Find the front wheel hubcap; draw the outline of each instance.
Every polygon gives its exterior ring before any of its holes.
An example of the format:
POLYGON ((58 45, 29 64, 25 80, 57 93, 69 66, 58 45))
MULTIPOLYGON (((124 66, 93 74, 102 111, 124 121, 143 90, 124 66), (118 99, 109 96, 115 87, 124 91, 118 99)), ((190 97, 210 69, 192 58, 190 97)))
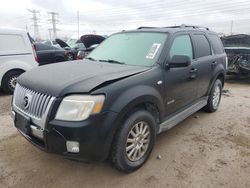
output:
POLYGON ((15 89, 16 85, 17 78, 18 77, 14 76, 10 78, 9 83, 10 84, 8 84, 10 89, 13 90, 15 89))
POLYGON ((127 158, 131 161, 137 161, 141 159, 147 151, 149 146, 150 139, 151 134, 150 133, 150 128, 148 124, 149 123, 143 122, 138 122, 140 123, 136 123, 130 131, 127 138, 126 149, 127 158))
POLYGON ((73 57, 70 53, 68 56, 68 60, 73 60, 73 57))
POLYGON ((214 91, 212 103, 213 103, 213 107, 216 108, 217 108, 220 100, 221 91, 219 86, 216 86, 214 91))

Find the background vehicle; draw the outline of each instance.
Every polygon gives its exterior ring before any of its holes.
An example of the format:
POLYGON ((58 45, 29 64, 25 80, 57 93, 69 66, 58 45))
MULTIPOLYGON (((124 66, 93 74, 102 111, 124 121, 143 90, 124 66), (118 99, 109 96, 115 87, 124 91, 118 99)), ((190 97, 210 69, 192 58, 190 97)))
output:
POLYGON ((79 40, 74 40, 72 39, 68 40, 68 43, 63 41, 59 39, 56 39, 56 42, 63 48, 68 51, 68 55, 67 59, 69 60, 78 59, 83 59, 83 57, 84 57, 101 43, 105 38, 102 36, 98 35, 88 34, 89 35, 85 35, 81 36, 79 40))
POLYGON ((37 66, 38 66, 36 52, 35 54, 33 43, 32 45, 33 40, 26 31, 18 30, 0 29, 0 86, 5 93, 11 94, 14 90, 16 84, 16 80, 18 76, 24 72, 29 70, 37 66))
MULTIPOLYGON (((60 46, 62 48, 67 51, 67 59, 68 61, 75 60, 77 55, 78 50, 76 49, 79 49, 75 47, 75 48, 70 47, 67 43, 60 39, 55 39, 55 40, 60 46)), ((79 44, 79 48, 80 47, 85 49, 85 46, 83 44, 79 44)))
POLYGON ((45 44, 49 46, 60 47, 60 46, 56 41, 52 40, 47 40, 41 43, 45 44))
POLYGON ((117 33, 108 38, 86 57, 83 64, 75 61, 41 67, 23 75, 18 80, 18 85, 14 95, 13 105, 13 115, 17 129, 30 141, 46 151, 62 155, 68 158, 91 161, 96 160, 105 160, 109 156, 117 169, 127 172, 131 172, 141 167, 147 160, 154 146, 156 135, 171 128, 189 116, 202 108, 208 112, 214 112, 218 109, 225 77, 226 57, 222 44, 216 33, 199 27, 183 25, 163 28, 150 28, 142 27, 136 30, 117 33), (64 75, 68 75, 66 80, 64 75))
POLYGON ((37 56, 37 60, 39 64, 39 65, 43 65, 60 62, 68 60, 67 59, 67 51, 63 49, 52 46, 49 46, 45 44, 41 43, 35 43, 35 48, 37 56))
POLYGON ((230 74, 246 75, 250 75, 250 35, 240 34, 238 35, 232 35, 225 37, 221 38, 227 54, 228 58, 228 66, 227 73, 230 74))
POLYGON ((88 49, 87 47, 86 50, 84 50, 78 51, 77 56, 76 60, 77 59, 82 59, 88 56, 88 54, 96 48, 99 44, 93 44, 95 45, 91 45, 88 49))

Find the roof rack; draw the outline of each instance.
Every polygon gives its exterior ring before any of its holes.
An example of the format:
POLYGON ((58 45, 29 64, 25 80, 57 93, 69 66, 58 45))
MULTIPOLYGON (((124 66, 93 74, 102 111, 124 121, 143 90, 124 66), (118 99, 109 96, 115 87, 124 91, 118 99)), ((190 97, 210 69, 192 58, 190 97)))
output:
POLYGON ((161 28, 159 27, 153 27, 143 26, 139 26, 141 27, 137 28, 137 30, 144 29, 148 29, 161 28))
POLYGON ((187 28, 200 29, 204 29, 209 31, 209 28, 201 26, 188 25, 182 24, 183 25, 175 26, 161 27, 146 27, 142 26, 138 28, 138 30, 143 29, 149 29, 164 28, 187 28))

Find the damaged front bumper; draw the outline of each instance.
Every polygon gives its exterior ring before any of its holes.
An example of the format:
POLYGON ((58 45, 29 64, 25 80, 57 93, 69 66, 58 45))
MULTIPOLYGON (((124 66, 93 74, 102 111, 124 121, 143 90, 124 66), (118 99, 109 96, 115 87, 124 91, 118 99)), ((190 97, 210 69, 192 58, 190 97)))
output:
POLYGON ((245 74, 250 74, 250 48, 241 47, 243 48, 237 47, 231 47, 229 48, 225 48, 226 54, 227 52, 228 60, 228 68, 227 73, 230 74, 242 74, 247 75, 245 74))

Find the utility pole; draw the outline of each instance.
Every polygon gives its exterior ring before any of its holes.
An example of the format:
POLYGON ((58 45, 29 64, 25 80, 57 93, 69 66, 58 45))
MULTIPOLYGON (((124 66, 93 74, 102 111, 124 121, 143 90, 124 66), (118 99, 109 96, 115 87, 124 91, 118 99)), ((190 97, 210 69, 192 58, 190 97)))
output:
POLYGON ((40 37, 38 21, 39 20, 38 15, 39 11, 34 9, 26 9, 32 14, 32 18, 31 18, 33 22, 34 32, 34 36, 35 40, 40 39, 40 37))
POLYGON ((49 33, 49 39, 52 40, 52 36, 51 33, 52 29, 48 29, 49 33))
POLYGON ((77 11, 77 26, 78 36, 78 40, 79 38, 79 11, 77 11))
POLYGON ((233 21, 232 19, 231 23, 230 32, 232 36, 233 33, 233 21))
POLYGON ((58 19, 56 19, 56 16, 59 14, 55 12, 49 12, 47 13, 51 15, 51 19, 48 20, 51 21, 52 25, 53 37, 53 39, 57 38, 57 31, 56 24, 58 21, 58 19))

